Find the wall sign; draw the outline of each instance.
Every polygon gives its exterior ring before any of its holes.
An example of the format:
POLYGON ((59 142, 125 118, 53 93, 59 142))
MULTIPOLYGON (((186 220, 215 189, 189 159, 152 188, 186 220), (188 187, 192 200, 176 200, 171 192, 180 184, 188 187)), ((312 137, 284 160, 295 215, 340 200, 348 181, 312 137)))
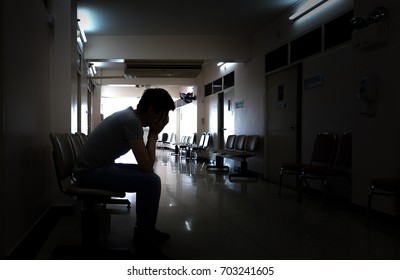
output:
POLYGON ((304 79, 304 87, 305 89, 309 89, 317 87, 319 87, 323 86, 324 80, 322 75, 314 75, 314 76, 304 79))
POLYGON ((235 109, 243 108, 244 106, 244 100, 240 100, 242 101, 236 101, 235 104, 235 109))

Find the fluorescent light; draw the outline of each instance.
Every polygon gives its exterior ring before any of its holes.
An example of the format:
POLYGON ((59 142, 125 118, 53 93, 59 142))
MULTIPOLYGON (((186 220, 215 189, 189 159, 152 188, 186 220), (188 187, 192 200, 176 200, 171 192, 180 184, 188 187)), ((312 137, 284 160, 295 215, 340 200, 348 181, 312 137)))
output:
POLYGON ((80 33, 80 35, 82 39, 82 40, 85 44, 87 41, 87 39, 85 33, 83 29, 80 25, 79 21, 78 20, 78 25, 80 33))
POLYGON ((223 66, 225 63, 226 62, 218 62, 217 65, 219 67, 223 66))
POLYGON ((95 66, 92 64, 91 66, 90 64, 89 70, 91 71, 92 75, 93 76, 97 74, 95 66))
POLYGON ((310 0, 306 2, 294 13, 294 14, 289 17, 289 20, 293 21, 301 17, 315 9, 324 3, 328 1, 329 0, 310 0))
POLYGON ((132 84, 107 84, 102 86, 115 87, 137 87, 136 85, 132 84))

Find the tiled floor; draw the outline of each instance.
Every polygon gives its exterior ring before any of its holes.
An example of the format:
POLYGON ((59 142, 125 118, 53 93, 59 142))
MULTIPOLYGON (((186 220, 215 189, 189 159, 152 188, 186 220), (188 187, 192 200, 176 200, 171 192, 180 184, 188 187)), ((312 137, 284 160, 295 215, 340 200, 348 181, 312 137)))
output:
MULTIPOLYGON (((329 201, 322 211, 320 197, 304 196, 303 201, 299 203, 295 192, 285 188, 280 199, 278 195, 278 186, 264 181, 252 182, 229 182, 227 174, 207 172, 204 164, 191 162, 171 156, 171 152, 159 150, 155 169, 162 179, 163 187, 157 228, 171 234, 171 240, 162 246, 163 252, 173 259, 307 259, 400 259, 400 225, 390 222, 373 219, 367 228, 365 215, 351 210, 345 205, 329 201)), ((129 194, 128 198, 133 202, 130 212, 123 206, 113 206, 109 208, 120 210, 120 215, 111 215, 107 228, 106 243, 113 247, 130 247, 135 217, 135 194, 129 194)), ((60 220, 42 249, 37 256, 38 259, 49 259, 54 248, 59 245, 79 244, 79 231, 76 216, 66 216, 60 220)))

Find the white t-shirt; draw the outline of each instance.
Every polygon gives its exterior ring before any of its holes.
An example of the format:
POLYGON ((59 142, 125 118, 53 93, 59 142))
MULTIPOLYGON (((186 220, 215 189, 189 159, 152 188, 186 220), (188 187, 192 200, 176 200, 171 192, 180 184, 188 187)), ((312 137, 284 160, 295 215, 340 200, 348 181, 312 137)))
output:
POLYGON ((132 107, 127 107, 129 108, 117 112, 104 119, 93 131, 89 136, 82 149, 75 163, 74 169, 74 173, 105 166, 113 164, 116 159, 125 154, 131 149, 128 140, 131 139, 143 139, 143 129, 142 124, 132 107))

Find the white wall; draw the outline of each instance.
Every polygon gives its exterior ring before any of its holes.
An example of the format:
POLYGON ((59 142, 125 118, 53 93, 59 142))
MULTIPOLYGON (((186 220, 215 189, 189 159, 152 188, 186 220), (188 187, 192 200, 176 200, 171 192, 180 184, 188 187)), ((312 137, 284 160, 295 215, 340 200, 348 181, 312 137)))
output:
MULTIPOLYGON (((76 1, 72 1, 54 0, 52 12, 54 17, 54 26, 51 31, 51 38, 50 42, 51 49, 50 53, 51 57, 50 66, 51 70, 49 74, 50 96, 49 95, 50 117, 50 127, 47 133, 52 132, 77 132, 77 105, 77 93, 78 87, 77 83, 76 44, 76 24, 77 20, 76 11, 76 1)), ((50 171, 52 186, 52 200, 54 204, 60 204, 71 203, 72 200, 60 192, 57 187, 53 164, 51 162, 50 171)))
MULTIPOLYGON (((343 133, 350 132, 354 133, 355 125, 355 121, 359 113, 358 100, 354 87, 354 67, 353 52, 351 43, 345 43, 345 44, 304 61, 303 66, 303 81, 319 74, 322 78, 322 85, 308 89, 303 87, 302 102, 302 162, 309 162, 311 157, 314 138, 318 132, 326 132, 335 133, 339 138, 343 133)), ((351 189, 347 180, 334 180, 330 182, 331 184, 330 193, 348 197, 351 189)), ((320 181, 309 182, 315 184, 320 188, 320 181)))
MULTIPOLYGON (((197 101, 193 101, 192 103, 189 103, 179 107, 179 111, 180 111, 176 117, 180 118, 179 124, 180 122, 179 133, 179 138, 183 136, 192 136, 193 133, 197 133, 197 101)), ((174 128, 176 132, 176 127, 171 126, 169 129, 168 126, 165 130, 174 132, 174 128)), ((198 136, 196 140, 198 142, 199 138, 198 136)), ((170 123, 172 123, 171 120, 170 123)), ((199 135, 201 134, 196 134, 199 135)))
POLYGON ((355 127, 355 120, 359 113, 357 95, 354 88, 354 69, 353 52, 351 44, 347 43, 344 45, 322 54, 306 60, 303 64, 303 80, 317 75, 321 75, 323 80, 323 84, 317 87, 308 89, 303 88, 302 101, 302 161, 307 162, 311 159, 312 146, 315 136, 318 132, 331 132, 339 135, 345 132, 353 132, 355 127))
POLYGON ((51 201, 50 164, 49 134, 50 124, 50 44, 51 30, 46 22, 47 14, 42 1, 6 1, 2 1, 2 21, 7 24, 2 25, 1 39, 3 47, 2 56, 2 68, 8 69, 1 74, 1 82, 3 95, 2 106, 2 116, 4 121, 2 129, 2 145, 1 150, 5 152, 1 167, 2 180, 0 202, 2 208, 0 234, 0 258, 4 258, 17 244, 50 205, 51 201), (14 19, 17 14, 19 20, 14 19))
MULTIPOLYGON (((398 84, 399 76, 397 69, 400 62, 400 42, 399 38, 400 28, 400 1, 390 0, 377 1, 371 0, 364 1, 358 0, 355 3, 355 15, 365 17, 377 6, 386 6, 390 9, 389 26, 389 32, 390 40, 386 46, 375 50, 354 52, 355 74, 354 84, 356 89, 361 78, 375 75, 379 77, 379 89, 376 115, 370 117, 358 114, 355 121, 353 161, 354 166, 353 171, 354 176, 353 197, 354 204, 366 205, 370 177, 399 177, 400 171, 400 124, 397 120, 399 119, 400 97, 398 84)), ((374 208, 390 213, 394 213, 394 199, 382 197, 374 199, 374 208)))
POLYGON ((88 41, 87 45, 88 51, 88 59, 100 57, 106 59, 113 59, 122 57, 132 59, 172 59, 176 58, 181 59, 198 60, 213 60, 228 59, 234 57, 243 61, 248 60, 250 53, 250 47, 248 38, 243 36, 154 36, 114 36, 111 38, 107 36, 88 36, 88 41), (159 50, 162 45, 162 51, 159 50))
POLYGON ((51 50, 52 59, 51 62, 51 93, 50 97, 51 119, 51 131, 67 132, 72 131, 76 131, 77 121, 76 117, 77 105, 77 87, 76 44, 76 5, 73 1, 53 0, 53 13, 55 21, 54 27, 52 31, 51 50), (72 114, 71 107, 75 110, 75 115, 72 114))
POLYGON ((4 258, 30 230, 41 216, 52 204, 71 203, 69 199, 58 190, 51 155, 50 132, 68 132, 74 129, 72 123, 77 124, 71 113, 71 107, 76 108, 77 79, 76 62, 76 1, 53 0, 48 12, 42 1, 32 1, 25 0, 17 2, 2 1, 2 68, 7 69, 1 76, 2 82, 2 131, 1 151, 3 151, 1 170, 2 179, 1 190, 1 205, 5 208, 0 217, 3 225, 0 230, 0 258, 4 258), (53 25, 48 24, 48 14, 55 16, 53 25), (14 19, 18 14, 18 20, 14 19))

